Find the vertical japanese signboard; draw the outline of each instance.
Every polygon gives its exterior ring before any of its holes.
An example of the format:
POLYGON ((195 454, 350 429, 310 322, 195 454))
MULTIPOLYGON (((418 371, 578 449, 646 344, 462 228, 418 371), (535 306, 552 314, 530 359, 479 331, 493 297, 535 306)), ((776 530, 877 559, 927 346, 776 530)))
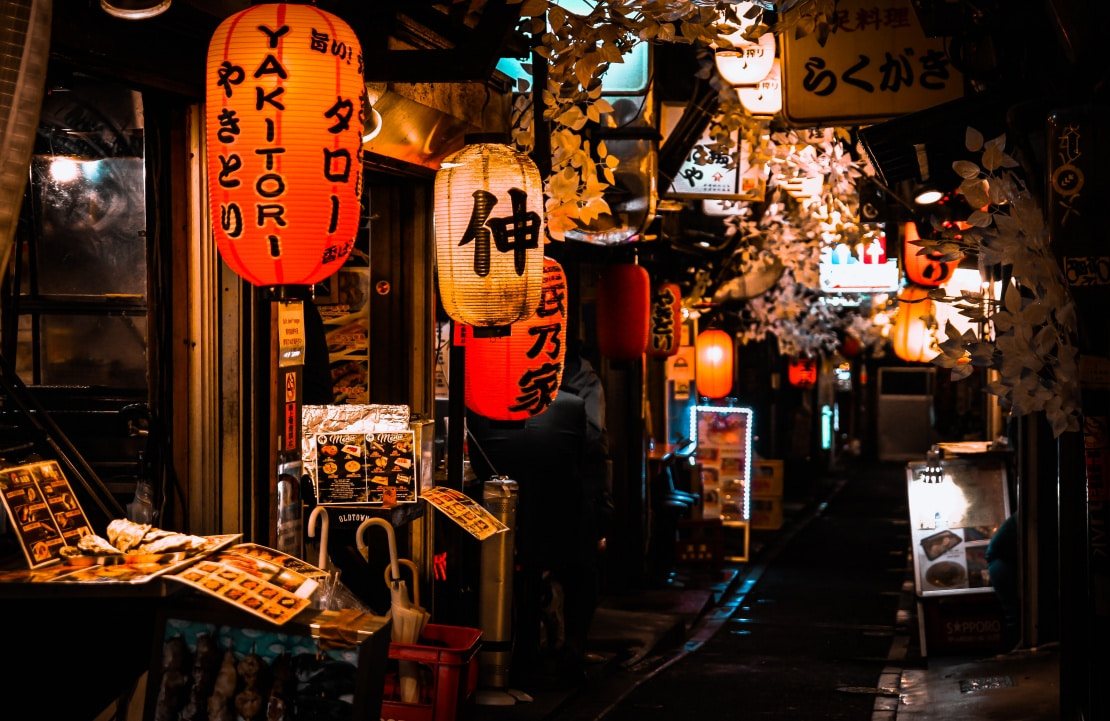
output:
POLYGON ((953 67, 945 51, 943 38, 926 38, 909 0, 840 0, 832 20, 833 30, 822 47, 814 33, 798 39, 789 31, 782 42, 784 115, 788 123, 801 127, 817 125, 873 123, 921 110, 962 97, 965 91, 962 73, 953 67))

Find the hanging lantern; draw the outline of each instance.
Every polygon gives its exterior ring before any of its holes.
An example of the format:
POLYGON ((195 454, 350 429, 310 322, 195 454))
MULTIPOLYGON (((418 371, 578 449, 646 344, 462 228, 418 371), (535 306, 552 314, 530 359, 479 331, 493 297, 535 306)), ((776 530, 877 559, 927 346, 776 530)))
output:
POLYGON ((737 31, 725 37, 733 47, 726 48, 720 47, 715 48, 715 64, 719 73, 724 80, 733 86, 754 85, 767 76, 771 69, 776 53, 775 34, 767 31, 755 42, 744 39, 742 34, 755 24, 756 19, 745 17, 753 4, 749 2, 738 3, 737 13, 740 17, 740 25, 737 31))
POLYGON ((702 396, 709 398, 722 398, 731 391, 733 380, 733 363, 734 353, 732 337, 724 331, 716 329, 710 329, 702 332, 697 336, 695 346, 695 380, 698 392, 702 396))
POLYGON ((465 403, 470 410, 493 420, 517 421, 538 415, 554 401, 562 378, 565 355, 567 305, 565 274, 560 264, 549 258, 543 258, 544 267, 542 291, 534 314, 509 326, 510 335, 495 337, 470 337, 465 342, 465 403))
POLYGON ((679 346, 679 333, 682 325, 681 304, 681 291, 679 285, 672 283, 664 283, 657 288, 652 300, 649 327, 649 339, 646 354, 653 357, 668 357, 677 354, 679 346))
POLYGON ((780 60, 775 57, 770 71, 753 86, 741 86, 736 88, 741 104, 752 116, 763 117, 773 116, 782 111, 783 103, 780 60))
POLYGON ((903 224, 903 263, 906 279, 913 284, 926 287, 937 287, 945 283, 951 276, 959 264, 960 259, 949 261, 941 260, 942 254, 938 252, 932 252, 921 254, 922 247, 913 243, 919 239, 916 222, 910 221, 903 224))
POLYGON ((629 361, 639 359, 647 349, 649 337, 650 293, 650 279, 646 269, 630 262, 606 266, 602 271, 598 280, 597 303, 597 342, 601 354, 613 361, 629 361))
POLYGON ((862 349, 862 342, 856 335, 849 333, 844 333, 838 352, 845 358, 852 359, 858 356, 862 349))
POLYGON ((812 358, 801 357, 791 359, 788 364, 788 379, 791 385, 800 388, 809 388, 815 385, 818 377, 818 363, 816 359, 812 358))
POLYGON ((910 362, 928 362, 938 355, 933 327, 934 303, 928 297, 928 289, 917 286, 907 286, 898 293, 899 303, 893 326, 892 344, 896 355, 903 360, 910 362))
POLYGON ((528 156, 504 144, 480 142, 469 145, 445 158, 435 178, 435 233, 438 285, 445 312, 455 321, 479 327, 504 326, 529 317, 538 305, 543 281, 543 189, 537 166, 528 156))
POLYGON ((213 235, 221 257, 234 272, 256 286, 313 284, 337 272, 352 249, 359 219, 362 172, 362 142, 365 88, 360 44, 353 30, 339 18, 309 5, 261 4, 235 13, 219 24, 209 43, 206 82, 206 111, 208 188, 213 235))

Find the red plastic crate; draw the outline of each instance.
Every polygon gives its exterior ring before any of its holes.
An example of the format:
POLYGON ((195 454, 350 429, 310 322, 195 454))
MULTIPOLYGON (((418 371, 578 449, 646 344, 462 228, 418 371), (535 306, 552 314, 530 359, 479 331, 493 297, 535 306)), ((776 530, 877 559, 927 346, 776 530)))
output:
POLYGON ((424 665, 431 680, 422 686, 421 703, 404 703, 392 693, 391 684, 387 683, 382 703, 381 721, 455 721, 478 684, 477 652, 480 645, 481 630, 472 628, 441 625, 428 623, 421 635, 422 644, 390 643, 388 658, 400 661, 412 661, 424 665))

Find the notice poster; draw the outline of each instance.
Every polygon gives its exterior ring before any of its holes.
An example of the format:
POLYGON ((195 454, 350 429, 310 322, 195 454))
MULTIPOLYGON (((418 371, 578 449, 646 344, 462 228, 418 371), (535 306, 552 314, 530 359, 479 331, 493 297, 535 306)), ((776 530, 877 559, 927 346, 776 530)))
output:
POLYGON ((50 564, 61 558, 61 548, 76 545, 81 537, 92 533, 89 522, 74 493, 73 489, 56 461, 51 460, 0 470, 0 496, 30 567, 34 569, 50 564))

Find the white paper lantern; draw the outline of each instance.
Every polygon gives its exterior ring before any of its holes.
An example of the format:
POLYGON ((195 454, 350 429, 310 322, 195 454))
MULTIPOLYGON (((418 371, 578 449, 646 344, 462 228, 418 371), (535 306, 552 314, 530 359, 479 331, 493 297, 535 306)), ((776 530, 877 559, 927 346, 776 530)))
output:
POLYGON ((781 77, 781 65, 780 60, 776 58, 773 62, 770 72, 754 86, 743 86, 736 88, 740 101, 744 108, 753 116, 772 116, 782 111, 783 99, 781 77))
POLYGON ((495 143, 474 143, 445 158, 435 178, 435 208, 434 213, 438 286, 445 311, 453 320, 480 328, 507 325, 531 316, 539 304, 543 279, 543 243, 544 235, 542 183, 537 167, 528 156, 506 145, 495 143))
POLYGON ((771 72, 776 53, 775 35, 771 32, 766 32, 753 42, 743 38, 743 33, 756 22, 755 18, 744 18, 750 3, 740 3, 737 11, 741 20, 740 27, 736 32, 724 37, 733 47, 718 47, 715 51, 715 62, 718 71, 725 81, 735 86, 756 84, 771 72))

